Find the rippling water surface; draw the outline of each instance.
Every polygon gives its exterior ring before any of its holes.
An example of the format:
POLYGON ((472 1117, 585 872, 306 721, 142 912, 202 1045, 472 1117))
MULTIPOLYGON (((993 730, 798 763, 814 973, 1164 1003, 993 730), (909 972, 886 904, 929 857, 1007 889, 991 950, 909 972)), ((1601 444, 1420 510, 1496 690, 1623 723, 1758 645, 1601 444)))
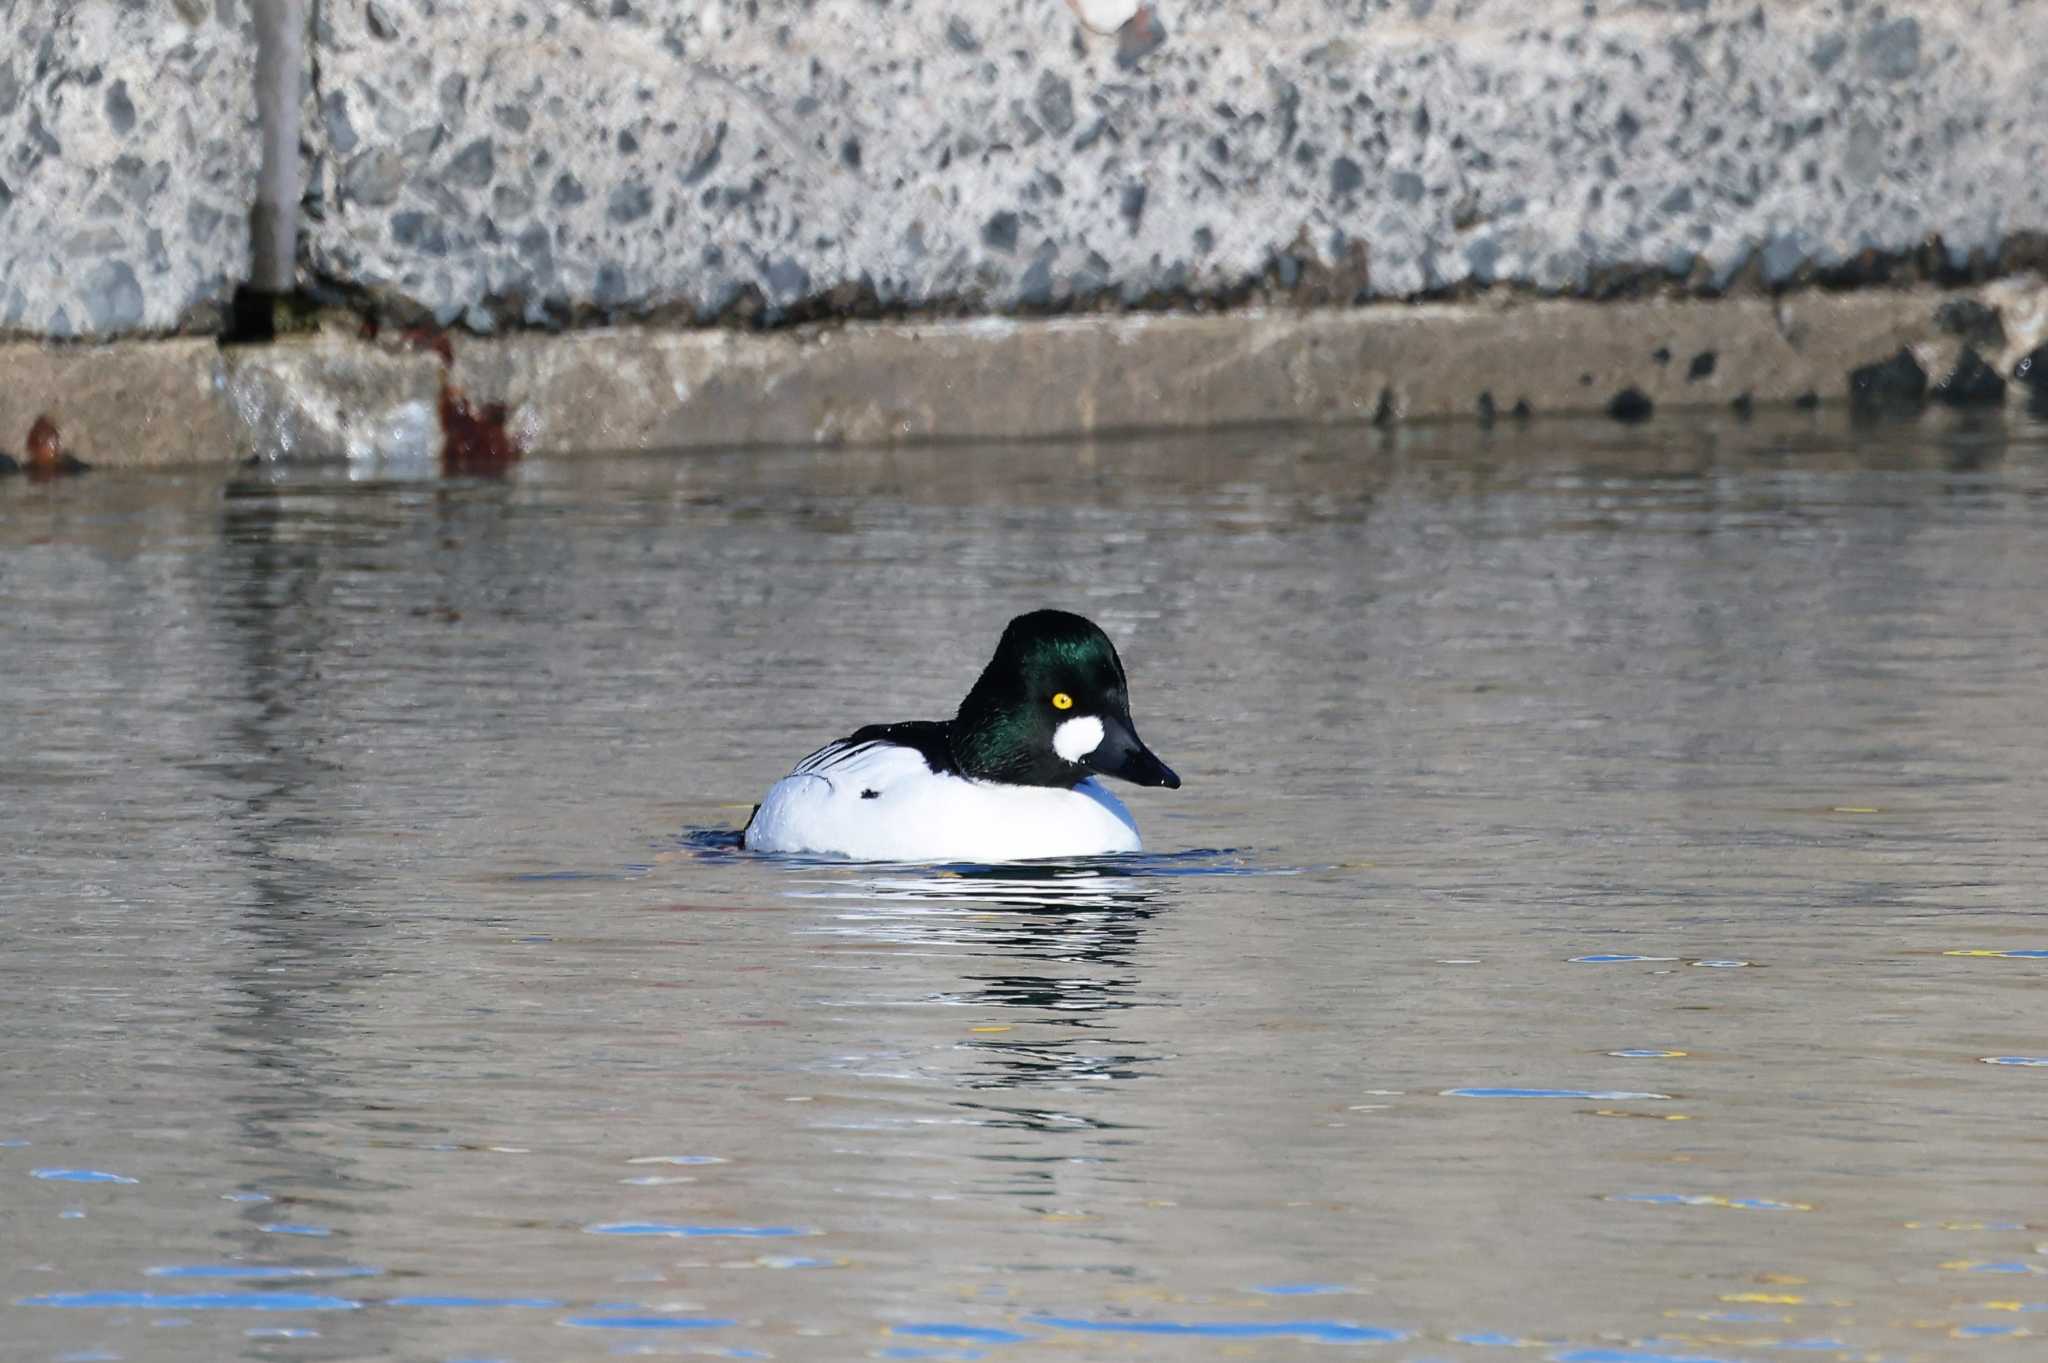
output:
POLYGON ((644 1354, 801 1359, 1686 1359, 2030 1357, 2048 1331, 2048 855, 2048 435, 1937 422, 1876 430, 1799 423, 1235 436, 1148 443, 540 463, 502 484, 351 484, 338 475, 108 476, 0 494, 0 1354, 21 1359, 550 1360, 644 1354), (1187 786, 1128 794, 1152 853, 1120 862, 1025 869, 864 867, 748 858, 720 837, 798 755, 864 722, 948 714, 1011 613, 1048 603, 1088 612, 1120 643, 1142 732, 1187 786))

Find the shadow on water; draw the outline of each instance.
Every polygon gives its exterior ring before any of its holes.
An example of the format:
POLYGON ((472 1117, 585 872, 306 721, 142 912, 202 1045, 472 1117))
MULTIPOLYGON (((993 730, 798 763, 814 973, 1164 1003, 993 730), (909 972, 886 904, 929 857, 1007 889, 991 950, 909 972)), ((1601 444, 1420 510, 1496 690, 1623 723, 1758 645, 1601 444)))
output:
POLYGON ((300 508, 259 484, 231 484, 221 511, 218 585, 209 597, 241 694, 221 710, 223 725, 203 774, 236 792, 223 806, 228 848, 245 879, 237 925, 243 940, 222 963, 239 1006, 218 1020, 218 1049, 248 1071, 247 1081, 230 1087, 241 1144, 251 1155, 237 1193, 243 1253, 256 1258, 278 1253, 279 1235, 323 1235, 322 1222, 346 1218, 370 1195, 393 1191, 331 1142, 306 1134, 367 1106, 352 1077, 345 1036, 351 996, 378 974, 378 921, 355 906, 365 877, 333 856, 344 768, 326 757, 322 718, 338 705, 324 665, 335 643, 333 604, 343 572, 335 546, 307 530, 333 527, 332 507, 300 508))
MULTIPOLYGON (((973 963, 951 987, 880 1005, 1027 1011, 1029 1020, 988 1026, 958 1045, 972 1069, 954 1080, 962 1089, 991 1091, 1072 1086, 1150 1076, 1164 1057, 1142 1041, 1113 1034, 1113 1017, 1161 1002, 1143 997, 1137 959, 1149 923, 1173 906, 1175 888, 1192 878, 1298 875, 1298 868, 1258 866, 1231 848, 1206 848, 1059 861, 1004 863, 861 863, 840 858, 746 852, 736 829, 698 826, 665 846, 705 865, 752 866, 786 879, 779 895, 827 910, 799 933, 916 957, 939 956, 973 963), (1010 1035, 1019 1025, 1032 1027, 1029 1036, 1010 1035)), ((1044 1131, 1113 1128, 1116 1123, 1035 1107, 997 1107, 978 1100, 961 1102, 983 1125, 1044 1131)), ((639 879, 655 869, 645 862, 607 871, 565 869, 517 874, 514 883, 639 879)))

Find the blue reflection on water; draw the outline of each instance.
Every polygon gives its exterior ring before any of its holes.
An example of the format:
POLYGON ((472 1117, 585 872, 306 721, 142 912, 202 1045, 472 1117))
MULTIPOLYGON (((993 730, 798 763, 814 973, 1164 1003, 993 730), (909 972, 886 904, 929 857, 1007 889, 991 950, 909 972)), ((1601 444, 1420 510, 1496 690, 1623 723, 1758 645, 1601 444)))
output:
POLYGON ((1611 1195, 1606 1200, 1614 1202, 1672 1206, 1698 1206, 1777 1211, 1803 1211, 1811 1209, 1800 1204, 1755 1197, 1723 1197, 1707 1194, 1649 1193, 1624 1193, 1611 1195))
POLYGON ((1610 1101, 1669 1101, 1669 1095, 1650 1092, 1501 1087, 1503 1088, 1476 1088, 1455 1088, 1442 1091, 1439 1096, 1481 1098, 1557 1098, 1610 1101))
POLYGON ((90 1183, 104 1183, 133 1185, 139 1183, 138 1179, 110 1172, 86 1169, 56 1168, 39 1168, 31 1171, 33 1177, 44 1180, 90 1183))
POLYGON ((123 1291, 59 1292, 20 1300, 17 1304, 72 1308, 134 1308, 200 1310, 254 1310, 265 1311, 358 1309, 363 1302, 319 1294, 283 1292, 209 1293, 162 1293, 123 1291))
POLYGON ((332 1233, 330 1228, 315 1225, 291 1223, 267 1223, 259 1226, 259 1230, 266 1233, 313 1237, 329 1237, 332 1233))
POLYGON ((1003 1343, 1026 1342, 1035 1337, 1010 1330, 944 1322, 924 1322, 896 1325, 892 1327, 892 1334, 980 1343, 1003 1343))
POLYGON ((1356 1290, 1345 1285, 1324 1283, 1305 1283, 1301 1284, 1275 1284, 1254 1286, 1250 1290, 1258 1294, 1281 1296, 1300 1296, 1350 1293, 1356 1290))
POLYGON ((1407 1331, 1335 1321, 1229 1322, 1178 1322, 1094 1321, 1072 1318, 1041 1316, 1029 1318, 1029 1323, 1055 1329, 1085 1332, 1172 1336, 1191 1336, 1232 1339, 1303 1339, 1324 1342, 1400 1341, 1409 1337, 1407 1331))
POLYGON ((774 1238, 803 1236, 816 1233, 805 1228, 789 1227, 712 1226, 651 1222, 627 1222, 592 1225, 584 1228, 586 1233, 641 1236, 661 1236, 677 1238, 774 1238))
POLYGON ((641 1330, 692 1330, 728 1327, 735 1324, 735 1320, 720 1318, 640 1315, 621 1315, 617 1316, 579 1316, 564 1318, 557 1324, 579 1328, 641 1330))
POLYGON ((560 1300, 546 1298, 491 1298, 455 1295, 423 1295, 390 1298, 386 1304, 391 1306, 457 1309, 489 1309, 512 1308, 557 1309, 565 1305, 560 1300))
POLYGON ((1549 1363, 1738 1363, 1725 1355, 1707 1355, 1703 1353, 1664 1353, 1655 1349, 1568 1349, 1562 1353, 1552 1353, 1549 1363))

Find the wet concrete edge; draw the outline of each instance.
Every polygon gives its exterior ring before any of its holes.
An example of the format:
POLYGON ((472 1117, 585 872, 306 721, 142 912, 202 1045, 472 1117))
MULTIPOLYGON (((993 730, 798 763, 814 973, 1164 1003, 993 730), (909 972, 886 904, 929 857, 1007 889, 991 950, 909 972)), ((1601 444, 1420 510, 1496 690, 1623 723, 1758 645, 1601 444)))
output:
POLYGON ((485 337, 413 330, 374 332, 352 319, 260 345, 222 347, 201 338, 133 340, 100 345, 0 344, 0 452, 18 452, 39 420, 61 430, 65 449, 100 466, 207 466, 255 457, 484 471, 525 454, 1028 439, 1269 424, 1337 425, 1599 413, 1634 422, 1676 410, 1822 402, 2022 404, 2048 364, 2048 280, 2029 274, 1959 289, 1917 288, 1709 300, 1535 301, 1512 298, 1315 310, 827 324, 769 333, 627 329, 485 337))

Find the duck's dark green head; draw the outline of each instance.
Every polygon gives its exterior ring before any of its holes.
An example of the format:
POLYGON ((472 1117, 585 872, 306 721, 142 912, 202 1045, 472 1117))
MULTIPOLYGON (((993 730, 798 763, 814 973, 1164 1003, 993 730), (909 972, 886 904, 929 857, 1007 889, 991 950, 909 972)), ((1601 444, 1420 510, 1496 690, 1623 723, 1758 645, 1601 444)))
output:
POLYGON ((962 704, 951 726, 950 742, 962 772, 978 779, 1042 786, 1071 786, 1093 774, 1114 776, 1142 785, 1178 788, 1180 779, 1142 743, 1129 716, 1126 677, 1114 646, 1101 629, 1082 616, 1063 611, 1041 610, 1014 618, 1006 628, 991 661, 962 704))

